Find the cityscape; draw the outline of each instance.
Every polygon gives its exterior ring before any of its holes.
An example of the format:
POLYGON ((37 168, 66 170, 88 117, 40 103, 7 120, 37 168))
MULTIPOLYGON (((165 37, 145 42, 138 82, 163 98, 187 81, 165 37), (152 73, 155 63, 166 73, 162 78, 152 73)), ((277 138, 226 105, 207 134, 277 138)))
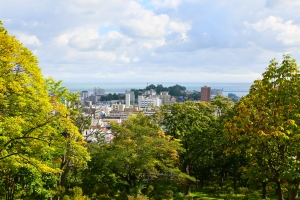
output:
POLYGON ((299 200, 300 182, 300 61, 300 0, 109 0, 66 0, 62 1, 44 0, 10 0, 0 2, 0 200, 214 200, 299 200))

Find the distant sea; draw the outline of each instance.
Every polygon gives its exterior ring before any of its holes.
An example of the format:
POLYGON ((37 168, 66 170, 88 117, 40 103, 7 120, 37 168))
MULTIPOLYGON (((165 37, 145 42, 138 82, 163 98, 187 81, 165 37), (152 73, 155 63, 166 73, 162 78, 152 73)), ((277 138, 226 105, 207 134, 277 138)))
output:
POLYGON ((226 96, 230 93, 233 93, 240 97, 248 94, 250 87, 253 83, 233 83, 223 82, 225 83, 219 82, 163 82, 120 82, 85 82, 81 83, 69 82, 63 82, 63 86, 67 87, 71 92, 77 92, 86 91, 93 92, 93 87, 99 87, 104 89, 106 94, 111 93, 125 93, 126 90, 129 91, 132 89, 144 89, 147 85, 154 84, 154 85, 161 84, 165 87, 173 86, 177 84, 186 87, 190 91, 200 91, 202 86, 206 86, 217 89, 223 89, 223 95, 226 96))

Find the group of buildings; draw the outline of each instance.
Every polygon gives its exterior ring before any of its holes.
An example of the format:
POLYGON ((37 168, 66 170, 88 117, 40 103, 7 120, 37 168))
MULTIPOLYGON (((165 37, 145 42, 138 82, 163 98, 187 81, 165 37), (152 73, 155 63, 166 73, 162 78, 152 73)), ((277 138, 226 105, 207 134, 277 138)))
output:
MULTIPOLYGON (((133 91, 126 91, 124 95, 126 100, 114 100, 105 102, 101 101, 101 97, 105 95, 105 90, 98 87, 94 89, 92 95, 87 91, 81 91, 80 102, 82 104, 84 113, 87 115, 91 116, 92 124, 90 128, 84 131, 83 135, 87 138, 88 141, 93 141, 98 140, 93 133, 100 131, 106 142, 112 141, 113 135, 109 127, 110 121, 114 121, 120 123, 128 118, 131 114, 135 114, 142 111, 146 115, 151 115, 155 112, 151 110, 152 106, 158 107, 166 104, 170 104, 176 102, 176 98, 168 94, 168 92, 160 92, 158 95, 154 89, 145 91, 143 94, 137 95, 137 99, 133 91)), ((223 89, 212 89, 209 87, 205 86, 201 88, 201 98, 198 100, 202 101, 209 102, 211 98, 218 94, 222 95, 223 89)))

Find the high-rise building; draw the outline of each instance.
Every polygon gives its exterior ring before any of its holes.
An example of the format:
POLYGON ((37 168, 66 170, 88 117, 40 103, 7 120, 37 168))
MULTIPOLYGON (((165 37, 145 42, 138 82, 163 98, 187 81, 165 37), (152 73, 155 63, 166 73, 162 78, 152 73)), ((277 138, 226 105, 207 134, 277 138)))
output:
POLYGON ((126 91, 125 95, 128 94, 130 94, 130 102, 135 102, 135 95, 133 91, 126 91))
POLYGON ((81 98, 82 100, 86 100, 88 98, 89 94, 89 92, 87 91, 82 91, 81 94, 81 98))
POLYGON ((211 89, 210 87, 204 86, 205 87, 201 87, 201 96, 200 101, 210 102, 208 101, 210 101, 211 89))
POLYGON ((130 107, 130 106, 131 97, 130 99, 131 95, 130 93, 126 93, 125 96, 125 104, 126 108, 130 107))
POLYGON ((94 90, 94 94, 95 96, 100 95, 105 95, 105 90, 98 87, 95 87, 94 90))

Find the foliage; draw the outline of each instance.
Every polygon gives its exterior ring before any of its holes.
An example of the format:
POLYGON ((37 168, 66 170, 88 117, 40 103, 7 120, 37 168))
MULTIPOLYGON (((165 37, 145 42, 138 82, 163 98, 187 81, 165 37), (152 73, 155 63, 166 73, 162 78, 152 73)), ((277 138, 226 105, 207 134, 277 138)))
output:
MULTIPOLYGON (((223 154, 222 146, 224 137, 222 130, 223 130, 222 125, 218 126, 215 113, 219 113, 220 116, 226 113, 230 106, 226 107, 228 99, 223 100, 222 97, 218 97, 212 105, 204 102, 191 102, 177 103, 170 105, 165 105, 156 110, 156 116, 168 134, 179 140, 185 150, 184 152, 180 153, 180 160, 181 170, 186 173, 200 179, 202 183, 204 180, 204 172, 215 165, 215 158, 217 154, 223 154), (198 173, 202 171, 202 173, 198 173)), ((191 188, 187 188, 187 194, 191 188)))
MULTIPOLYGON (((180 171, 176 166, 178 162, 178 153, 181 149, 177 140, 173 140, 162 131, 159 126, 148 117, 141 114, 136 115, 138 116, 133 115, 125 122, 120 125, 112 123, 113 130, 117 134, 112 143, 110 143, 99 145, 91 144, 91 151, 92 159, 89 164, 89 168, 85 173, 89 175, 85 177, 84 183, 92 182, 97 183, 108 184, 110 188, 117 187, 122 193, 131 194, 139 194, 147 185, 153 181, 157 181, 162 180, 167 182, 171 182, 187 178, 192 180, 192 178, 180 172, 180 171)), ((95 184, 89 185, 95 190, 95 184)))
POLYGON ((239 101, 235 107, 235 116, 229 120, 226 126, 228 133, 228 137, 237 144, 236 152, 246 154, 249 162, 244 168, 244 173, 247 178, 265 183, 273 181, 277 184, 279 194, 279 199, 282 199, 281 184, 286 183, 289 190, 289 199, 295 199, 292 194, 296 195, 298 188, 300 175, 299 170, 300 165, 299 156, 300 133, 299 129, 300 121, 299 119, 300 107, 298 99, 300 94, 300 76, 299 69, 295 60, 291 59, 289 55, 283 57, 283 61, 280 65, 273 59, 265 73, 264 71, 262 80, 256 80, 250 89, 250 93, 239 101))
POLYGON ((82 137, 74 123, 72 116, 72 109, 68 109, 62 100, 67 97, 65 88, 60 87, 60 82, 55 83, 52 79, 45 81, 38 66, 38 59, 14 37, 9 35, 5 29, 0 25, 0 118, 0 187, 7 199, 22 198, 27 195, 41 199, 48 198, 57 180, 59 175, 64 173, 65 169, 58 164, 58 159, 65 154, 65 144, 74 152, 69 155, 73 163, 79 163, 84 164, 88 158, 88 154, 83 144, 82 137), (68 137, 65 137, 64 133, 67 133, 68 137))
POLYGON ((32 192, 33 184, 36 191, 43 193, 41 173, 53 174, 61 172, 59 169, 48 162, 56 148, 51 145, 53 136, 59 134, 52 125, 57 119, 52 113, 55 109, 51 103, 46 89, 46 85, 39 68, 37 58, 13 36, 10 36, 0 24, 1 29, 0 34, 0 134, 0 172, 2 175, 0 181, 7 187, 1 191, 6 191, 6 198, 11 199, 19 190, 20 182, 10 181, 15 177, 23 177, 22 171, 26 169, 35 178, 31 184, 26 186, 30 187, 27 191, 32 192))

